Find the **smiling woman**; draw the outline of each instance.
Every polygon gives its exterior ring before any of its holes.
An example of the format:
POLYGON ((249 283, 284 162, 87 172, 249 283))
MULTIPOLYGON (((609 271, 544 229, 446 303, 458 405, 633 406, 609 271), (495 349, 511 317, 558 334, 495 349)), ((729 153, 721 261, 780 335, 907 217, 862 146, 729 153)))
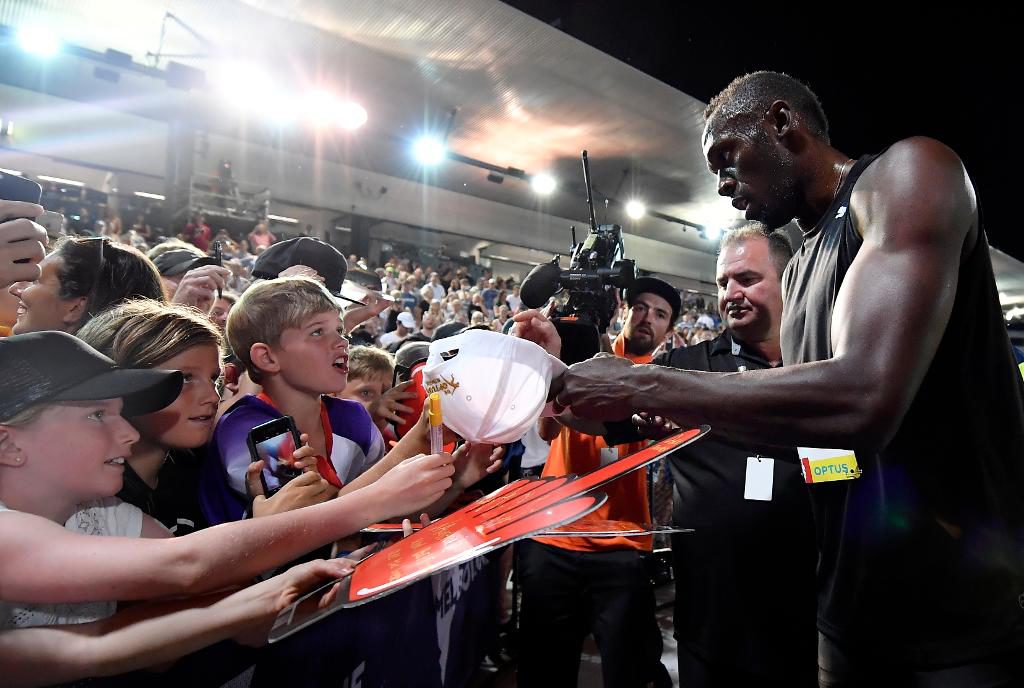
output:
POLYGON ((152 516, 178 536, 206 526, 198 501, 199 459, 192 451, 206 444, 213 432, 215 411, 220 398, 215 387, 220 374, 219 356, 221 337, 213 324, 194 310, 180 306, 166 305, 144 299, 123 304, 94 317, 79 333, 79 338, 125 367, 179 370, 185 376, 182 391, 174 402, 157 412, 132 418, 131 423, 141 435, 124 470, 124 486, 118 496, 152 516))
POLYGON ((95 315, 127 299, 140 297, 163 301, 164 297, 159 276, 153 263, 133 247, 112 243, 101 237, 87 239, 74 237, 66 239, 40 263, 41 277, 33 282, 20 282, 10 286, 10 293, 17 298, 17 321, 13 328, 15 334, 51 330, 74 333, 95 315))

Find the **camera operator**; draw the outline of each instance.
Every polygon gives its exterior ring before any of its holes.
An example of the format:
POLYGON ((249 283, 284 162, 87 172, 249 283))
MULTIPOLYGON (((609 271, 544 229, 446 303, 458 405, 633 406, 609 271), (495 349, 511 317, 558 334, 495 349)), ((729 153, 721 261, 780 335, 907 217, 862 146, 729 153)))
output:
MULTIPOLYGON (((604 685, 613 686, 671 685, 666 671, 660 663, 662 640, 655 616, 655 599, 646 561, 652 545, 652 537, 572 537, 525 541, 519 546, 519 572, 522 590, 520 686, 575 686, 584 636, 592 632, 601 654, 604 685)), ((636 280, 627 292, 628 318, 622 333, 613 342, 614 355, 644 364, 671 330, 682 303, 677 290, 663 280, 647 277, 636 280)), ((553 443, 542 475, 546 477, 585 473, 642 449, 643 441, 610 447, 601 437, 560 426, 555 419, 541 420, 540 435, 553 443)), ((607 503, 575 524, 581 526, 602 522, 647 523, 650 519, 646 470, 639 469, 601 488, 608 494, 607 503)))

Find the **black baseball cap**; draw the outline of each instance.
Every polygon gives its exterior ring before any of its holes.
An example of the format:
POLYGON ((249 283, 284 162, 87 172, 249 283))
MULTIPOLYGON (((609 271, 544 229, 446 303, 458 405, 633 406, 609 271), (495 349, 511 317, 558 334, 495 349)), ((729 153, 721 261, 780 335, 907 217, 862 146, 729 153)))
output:
POLYGON ((346 258, 333 246, 313 237, 298 237, 275 243, 265 250, 254 263, 253 277, 264 279, 273 279, 278 277, 280 273, 290 267, 301 265, 315 270, 324 281, 324 285, 333 296, 355 303, 361 303, 352 299, 342 296, 342 287, 348 271, 346 258))
POLYGON ((0 420, 9 419, 34 405, 67 401, 85 401, 124 398, 123 416, 134 416, 155 412, 167 406, 177 398, 182 388, 183 378, 181 372, 150 369, 121 368, 111 360, 72 335, 56 331, 40 331, 0 339, 0 376, 4 381, 4 388, 0 398, 0 420))
POLYGON ((679 292, 676 288, 663 280, 650 276, 637 278, 626 290, 626 302, 631 305, 636 297, 643 293, 652 293, 664 299, 670 305, 672 312, 671 322, 675 323, 679 316, 682 304, 679 292))
POLYGON ((199 255, 189 249, 171 249, 156 257, 153 261, 160 275, 164 277, 169 277, 179 275, 199 267, 209 265, 218 265, 218 261, 212 257, 199 255))
POLYGON ((457 335, 467 328, 466 326, 460 322, 456 321, 445 323, 435 328, 434 334, 431 341, 436 341, 457 335))

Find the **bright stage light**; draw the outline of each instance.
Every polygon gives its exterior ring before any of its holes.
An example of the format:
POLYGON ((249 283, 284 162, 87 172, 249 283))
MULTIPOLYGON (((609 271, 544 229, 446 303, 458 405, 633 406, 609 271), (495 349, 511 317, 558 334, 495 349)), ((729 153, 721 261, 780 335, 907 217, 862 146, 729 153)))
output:
POLYGON ((414 142, 412 151, 414 157, 421 165, 428 166, 432 166, 438 164, 446 157, 447 151, 443 143, 435 138, 424 136, 414 142))
POLYGON ((705 236, 708 240, 713 242, 718 240, 723 232, 720 227, 716 225, 706 226, 704 232, 705 236))
POLYGON ((340 104, 338 110, 338 116, 337 121, 338 125, 347 130, 353 130, 357 129, 367 122, 368 117, 367 110, 357 103, 349 101, 340 104))
POLYGON ((60 51, 61 43, 57 36, 47 28, 35 26, 26 26, 19 29, 17 35, 17 41, 20 47, 27 52, 40 57, 47 58, 54 56, 60 51))
POLYGON ((625 210, 627 216, 634 220, 637 220, 643 217, 646 213, 646 208, 644 204, 637 200, 631 200, 626 203, 625 210))
POLYGON ((540 195, 549 195, 556 189, 557 183, 554 177, 547 173, 539 173, 531 177, 531 186, 536 193, 540 195))

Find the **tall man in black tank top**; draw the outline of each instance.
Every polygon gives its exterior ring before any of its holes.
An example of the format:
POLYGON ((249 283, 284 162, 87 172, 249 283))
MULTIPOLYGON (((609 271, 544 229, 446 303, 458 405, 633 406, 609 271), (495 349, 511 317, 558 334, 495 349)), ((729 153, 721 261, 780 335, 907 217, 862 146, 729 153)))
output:
MULTIPOLYGON (((958 156, 940 142, 922 137, 899 141, 880 154, 853 160, 830 146, 826 118, 813 92, 786 75, 762 71, 737 79, 708 105, 703 144, 709 170, 719 178, 719 191, 750 219, 778 227, 795 218, 805 238, 784 276, 783 368, 737 374, 698 373, 631 364, 619 358, 597 358, 570 367, 556 400, 579 416, 615 421, 641 410, 671 418, 683 426, 707 422, 729 439, 813 448, 855 450, 860 477, 809 484, 820 547, 818 579, 819 680, 823 686, 1009 686, 1024 681, 1024 385, 1015 364, 1002 317, 974 189, 958 156)), ((556 336, 552 328, 528 313, 519 315, 521 334, 541 343, 556 336)))

